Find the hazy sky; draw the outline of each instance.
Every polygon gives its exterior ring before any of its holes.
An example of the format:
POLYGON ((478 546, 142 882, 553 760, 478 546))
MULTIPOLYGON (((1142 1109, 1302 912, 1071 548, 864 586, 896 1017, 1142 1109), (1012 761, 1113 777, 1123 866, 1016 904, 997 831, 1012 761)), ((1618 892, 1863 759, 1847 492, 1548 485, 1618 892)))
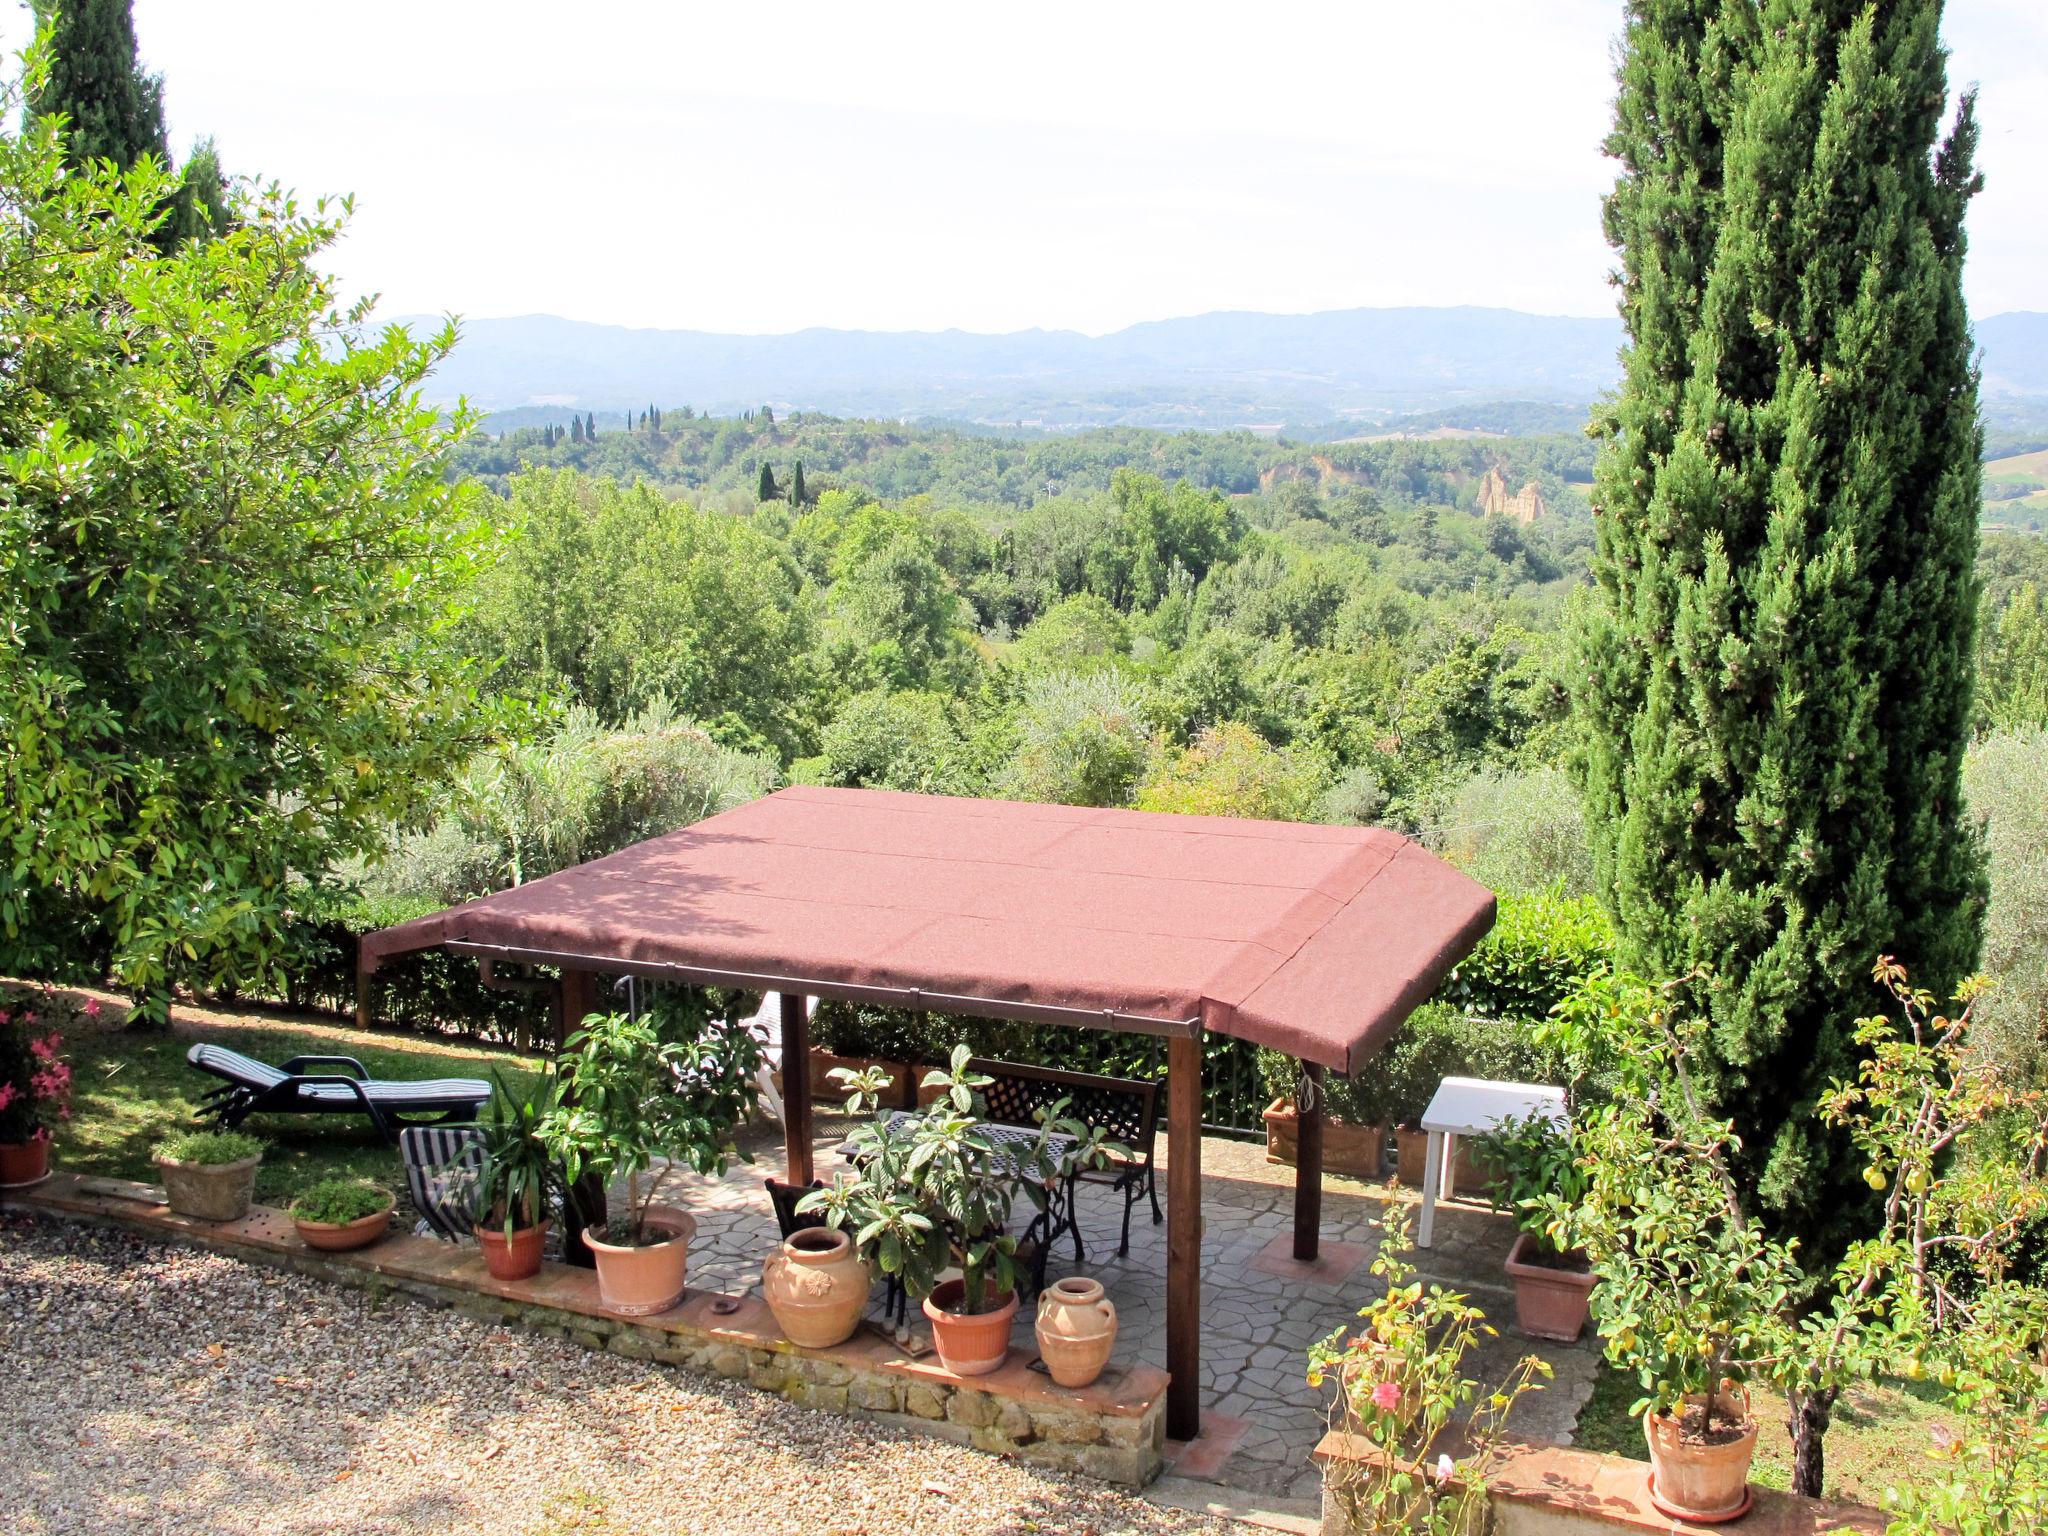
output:
MULTIPOLYGON (((942 3, 702 5, 686 0, 619 0, 575 7, 513 0, 135 0, 144 62, 164 75, 175 149, 212 132, 228 165, 314 193, 353 191, 358 215, 334 262, 353 290, 380 292, 386 313, 451 310, 478 317, 543 311, 605 322, 728 330, 1069 327, 1097 333, 1140 320, 1226 308, 1297 311, 1365 305, 1488 303, 1550 313, 1609 312, 1597 212, 1618 0, 1356 0, 1335 4, 942 3)), ((1973 211, 1969 284, 1976 313, 2048 308, 2048 0, 1950 0, 1951 81, 1980 83, 1987 190, 1973 211)), ((9 45, 26 32, 19 0, 0 0, 9 45)))

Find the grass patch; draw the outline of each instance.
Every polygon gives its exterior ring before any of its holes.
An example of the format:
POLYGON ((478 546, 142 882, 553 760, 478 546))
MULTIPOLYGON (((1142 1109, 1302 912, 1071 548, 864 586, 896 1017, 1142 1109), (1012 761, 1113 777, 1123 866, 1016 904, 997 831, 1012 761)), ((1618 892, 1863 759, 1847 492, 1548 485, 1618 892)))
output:
MULTIPOLYGON (((1826 1495, 1833 1499, 1880 1506, 1886 1487, 1899 1485, 1921 1467, 1931 1446, 1930 1433, 1937 1426, 1956 1422, 1939 1386, 1930 1383, 1889 1380, 1849 1390, 1837 1405, 1825 1443, 1826 1495)), ((1627 1409, 1641 1395, 1636 1380, 1602 1363, 1591 1396, 1579 1416, 1573 1442, 1579 1448, 1641 1460, 1647 1459, 1642 1427, 1627 1409)), ((1791 1446, 1781 1400, 1774 1398, 1757 1401, 1760 1428, 1751 1479, 1756 1486, 1784 1490, 1789 1484, 1791 1446)))
MULTIPOLYGON (((195 1041, 212 1041, 273 1065, 300 1054, 352 1055, 378 1078, 488 1077, 494 1065, 517 1092, 528 1089, 542 1066, 537 1060, 487 1048, 375 1034, 301 1020, 210 1012, 183 1017, 183 1010, 170 1031, 138 1031, 117 1026, 67 1029, 67 1049, 74 1065, 73 1119, 57 1137, 53 1161, 63 1171, 155 1182, 150 1153, 161 1140, 197 1126, 198 1102, 218 1081, 189 1067, 185 1055, 195 1041)), ((403 1193, 398 1154, 360 1113, 296 1116, 253 1115, 242 1127, 267 1143, 257 1185, 257 1200, 276 1206, 322 1178, 362 1178, 403 1193)))

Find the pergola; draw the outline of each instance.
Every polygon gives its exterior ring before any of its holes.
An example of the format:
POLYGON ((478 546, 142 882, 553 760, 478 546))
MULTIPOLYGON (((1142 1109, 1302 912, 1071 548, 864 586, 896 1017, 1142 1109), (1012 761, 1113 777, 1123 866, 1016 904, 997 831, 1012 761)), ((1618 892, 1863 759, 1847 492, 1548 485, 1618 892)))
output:
MULTIPOLYGON (((813 1177, 806 995, 1166 1037, 1168 1042, 1167 1433, 1188 1440, 1199 1428, 1201 1037, 1213 1031, 1277 1049, 1303 1062, 1306 1077, 1357 1071, 1493 923, 1492 893, 1392 831, 795 786, 680 830, 530 883, 364 937, 358 965, 365 978, 393 955, 435 948, 497 962, 560 968, 559 1018, 570 1025, 597 1008, 601 973, 781 993, 788 1180, 813 1177)), ((1314 1259, 1320 1222, 1321 1096, 1302 1095, 1295 1208, 1295 1256, 1314 1259)))

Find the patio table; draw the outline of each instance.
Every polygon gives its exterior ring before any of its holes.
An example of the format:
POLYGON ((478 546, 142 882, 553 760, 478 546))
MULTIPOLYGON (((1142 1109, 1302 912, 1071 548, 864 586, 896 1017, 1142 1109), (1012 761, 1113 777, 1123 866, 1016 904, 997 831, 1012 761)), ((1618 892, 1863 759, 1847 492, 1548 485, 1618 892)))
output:
POLYGON ((1428 1135, 1421 1204, 1416 1243, 1424 1249, 1432 1247, 1435 1210, 1440 1188, 1446 1194, 1454 1194, 1454 1161, 1458 1136, 1482 1134, 1511 1119, 1545 1118, 1561 1128, 1568 1124, 1565 1092, 1557 1087, 1459 1077, 1445 1077, 1422 1118, 1421 1127, 1428 1135))

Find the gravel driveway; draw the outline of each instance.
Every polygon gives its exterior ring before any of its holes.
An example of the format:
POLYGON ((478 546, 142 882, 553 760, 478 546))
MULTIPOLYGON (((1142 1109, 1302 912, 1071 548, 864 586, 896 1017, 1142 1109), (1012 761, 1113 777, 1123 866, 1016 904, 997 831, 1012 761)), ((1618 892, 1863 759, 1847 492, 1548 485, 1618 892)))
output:
POLYGON ((451 1313, 67 1223, 0 1217, 0 1528, 14 1536, 121 1531, 140 1533, 660 1533, 664 1536, 890 1533, 1221 1533, 1239 1528, 1155 1508, 1127 1495, 879 1427, 793 1408, 746 1388, 493 1327, 451 1313))

